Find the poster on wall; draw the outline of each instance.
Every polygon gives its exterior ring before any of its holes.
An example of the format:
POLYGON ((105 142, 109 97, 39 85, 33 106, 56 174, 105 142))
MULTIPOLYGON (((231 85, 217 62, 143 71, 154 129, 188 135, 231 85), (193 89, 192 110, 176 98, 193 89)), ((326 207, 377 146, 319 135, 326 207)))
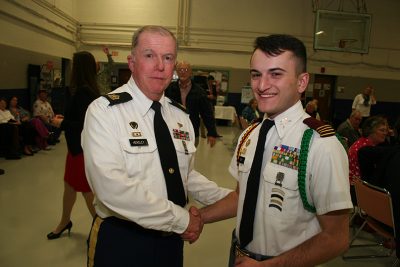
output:
POLYGON ((243 86, 241 90, 241 103, 246 104, 248 104, 250 100, 254 97, 253 92, 251 88, 251 86, 243 86))

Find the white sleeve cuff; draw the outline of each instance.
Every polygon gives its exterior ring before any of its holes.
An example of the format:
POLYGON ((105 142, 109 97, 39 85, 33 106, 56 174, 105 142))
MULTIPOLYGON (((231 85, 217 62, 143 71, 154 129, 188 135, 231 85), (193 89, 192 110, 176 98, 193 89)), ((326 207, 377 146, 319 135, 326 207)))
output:
POLYGON ((187 210, 177 205, 174 205, 174 210, 173 212, 175 215, 176 220, 174 221, 172 226, 171 227, 171 231, 172 231, 179 234, 183 233, 187 228, 188 227, 190 218, 189 213, 187 210))

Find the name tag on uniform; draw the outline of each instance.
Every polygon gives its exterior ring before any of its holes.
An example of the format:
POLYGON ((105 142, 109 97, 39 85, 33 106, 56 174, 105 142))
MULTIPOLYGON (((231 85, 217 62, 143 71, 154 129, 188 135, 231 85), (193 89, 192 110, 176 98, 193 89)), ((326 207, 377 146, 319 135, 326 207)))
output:
POLYGON ((148 144, 148 143, 147 139, 129 139, 130 145, 133 146, 147 146, 148 144))

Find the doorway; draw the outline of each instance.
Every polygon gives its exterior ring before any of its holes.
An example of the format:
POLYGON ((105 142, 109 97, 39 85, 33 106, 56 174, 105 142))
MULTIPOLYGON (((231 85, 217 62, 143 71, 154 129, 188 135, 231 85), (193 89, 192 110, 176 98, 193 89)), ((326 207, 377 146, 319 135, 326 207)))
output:
POLYGON ((330 124, 332 123, 333 109, 333 104, 332 106, 336 86, 337 76, 327 75, 315 74, 314 79, 313 94, 313 98, 318 100, 318 112, 321 118, 320 120, 330 124))
POLYGON ((132 74, 129 68, 122 68, 118 70, 118 86, 121 86, 128 82, 132 74))

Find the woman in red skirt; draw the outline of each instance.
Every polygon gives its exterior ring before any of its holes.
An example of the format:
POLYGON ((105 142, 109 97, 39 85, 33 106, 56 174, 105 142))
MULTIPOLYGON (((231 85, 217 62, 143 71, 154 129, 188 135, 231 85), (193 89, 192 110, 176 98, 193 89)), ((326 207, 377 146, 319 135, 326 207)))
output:
POLYGON ((77 192, 81 192, 86 202, 88 208, 92 216, 95 217, 95 210, 93 206, 93 202, 94 196, 87 181, 85 173, 83 152, 80 138, 83 127, 86 110, 91 102, 95 99, 100 96, 100 94, 96 80, 96 61, 91 53, 85 51, 74 53, 69 95, 70 95, 64 117, 63 115, 56 115, 50 123, 64 131, 68 149, 64 178, 64 184, 63 207, 61 220, 56 228, 46 236, 49 239, 57 239, 67 229, 69 234, 72 227, 71 214, 73 206, 76 200, 77 192))

